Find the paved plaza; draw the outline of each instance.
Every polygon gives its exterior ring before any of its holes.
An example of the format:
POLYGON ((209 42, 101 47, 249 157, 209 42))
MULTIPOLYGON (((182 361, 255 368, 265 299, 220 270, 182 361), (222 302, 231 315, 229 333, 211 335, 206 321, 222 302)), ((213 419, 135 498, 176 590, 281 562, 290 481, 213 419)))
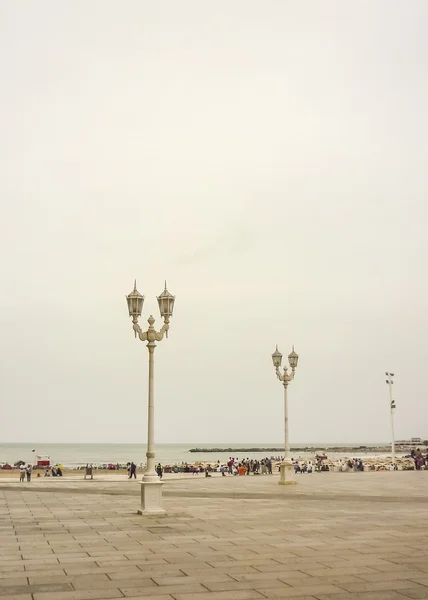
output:
POLYGON ((428 472, 381 472, 377 473, 325 473, 299 476, 297 486, 277 486, 278 476, 169 478, 164 485, 166 517, 148 518, 135 514, 139 504, 139 483, 127 480, 37 479, 28 484, 0 481, 0 598, 19 600, 96 600, 125 598, 163 600, 249 600, 253 599, 344 600, 385 600, 428 599, 428 502, 428 472))

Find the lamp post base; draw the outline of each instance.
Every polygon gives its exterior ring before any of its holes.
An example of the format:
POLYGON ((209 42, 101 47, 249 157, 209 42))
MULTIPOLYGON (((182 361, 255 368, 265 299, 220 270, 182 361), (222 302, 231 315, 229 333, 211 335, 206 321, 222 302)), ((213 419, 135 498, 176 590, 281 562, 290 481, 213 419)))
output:
POLYGON ((294 468, 291 460, 287 459, 280 464, 280 478, 278 484, 281 485, 292 485, 297 483, 294 477, 294 468))
POLYGON ((152 479, 146 482, 143 477, 141 485, 141 507, 136 513, 146 516, 155 516, 164 515, 165 511, 162 507, 162 488, 163 484, 158 477, 157 481, 152 479))

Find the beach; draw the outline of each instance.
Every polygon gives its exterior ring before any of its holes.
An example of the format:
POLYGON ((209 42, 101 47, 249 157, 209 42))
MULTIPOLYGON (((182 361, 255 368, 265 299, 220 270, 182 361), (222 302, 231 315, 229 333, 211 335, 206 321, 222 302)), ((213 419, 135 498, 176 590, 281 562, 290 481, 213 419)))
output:
MULTIPOLYGON (((125 465, 132 460, 136 465, 145 464, 146 444, 59 444, 39 443, 17 444, 0 444, 0 463, 6 463, 13 464, 18 461, 30 462, 34 464, 36 455, 48 455, 52 464, 61 464, 66 468, 74 468, 88 464, 101 465, 116 464, 125 465)), ((156 459, 163 464, 196 463, 214 463, 218 461, 225 463, 231 455, 229 451, 225 452, 207 453, 203 452, 191 453, 190 449, 197 446, 201 448, 220 447, 238 447, 242 448, 267 447, 282 447, 281 444, 268 443, 228 444, 195 444, 190 442, 185 444, 155 444, 156 459)), ((334 460, 343 458, 366 457, 372 456, 387 460, 391 456, 391 452, 367 453, 360 449, 358 453, 354 451, 332 452, 326 450, 328 457, 334 460)), ((242 459, 246 458, 260 460, 267 457, 265 452, 252 452, 248 450, 243 453, 234 453, 234 458, 242 459)), ((316 453, 303 451, 309 444, 301 443, 302 450, 297 450, 293 458, 301 458, 311 461, 316 453)), ((337 443, 318 444, 322 447, 327 448, 341 445, 337 443)), ((379 443, 369 445, 384 448, 385 444, 379 443)), ((348 444, 350 448, 360 444, 348 444)), ((298 447, 299 443, 292 446, 298 447)))

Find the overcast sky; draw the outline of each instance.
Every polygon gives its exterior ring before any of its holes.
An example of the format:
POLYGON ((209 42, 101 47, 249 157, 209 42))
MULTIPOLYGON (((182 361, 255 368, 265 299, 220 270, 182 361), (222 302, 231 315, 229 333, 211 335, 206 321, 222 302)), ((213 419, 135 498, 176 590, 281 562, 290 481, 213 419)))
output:
POLYGON ((166 279, 177 300, 169 338, 158 345, 155 356, 156 437, 159 442, 281 442, 283 438, 283 392, 270 360, 276 345, 287 356, 293 343, 300 357, 295 381, 289 386, 290 442, 366 442, 390 440, 389 400, 384 370, 395 371, 396 438, 428 437, 426 389, 428 284, 427 279, 428 4, 425 0, 293 1, 284 0, 148 1, 75 0, 71 2, 5 0, 0 6, 1 121, 0 170, 1 333, 0 436, 2 442, 145 442, 147 433, 147 388, 148 354, 144 344, 134 338, 125 300, 136 276, 139 291, 145 295, 144 319, 153 313, 161 327, 156 299, 166 279))

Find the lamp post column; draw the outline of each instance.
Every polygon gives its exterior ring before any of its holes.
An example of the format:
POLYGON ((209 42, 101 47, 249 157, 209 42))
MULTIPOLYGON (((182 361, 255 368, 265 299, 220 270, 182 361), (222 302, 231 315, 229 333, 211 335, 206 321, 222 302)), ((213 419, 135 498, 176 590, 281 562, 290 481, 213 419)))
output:
POLYGON ((154 342, 149 342, 147 346, 149 353, 149 376, 148 399, 148 426, 147 449, 146 455, 147 459, 147 469, 143 479, 144 481, 157 480, 158 476, 155 470, 154 434, 154 352, 156 345, 154 342))
POLYGON ((396 461, 395 454, 395 441, 394 420, 394 416, 395 402, 393 399, 392 389, 394 373, 385 372, 385 375, 389 378, 385 381, 388 384, 389 390, 390 416, 391 420, 391 446, 392 462, 395 466, 396 461))
POLYGON ((280 465, 280 476, 279 485, 284 485, 295 484, 296 482, 294 478, 293 465, 290 456, 289 430, 288 407, 288 388, 289 380, 284 377, 283 383, 284 391, 284 459, 280 465))
POLYGON ((284 390, 284 438, 285 442, 284 449, 284 459, 285 461, 291 457, 289 457, 290 451, 289 437, 288 416, 288 382, 283 382, 284 390))

